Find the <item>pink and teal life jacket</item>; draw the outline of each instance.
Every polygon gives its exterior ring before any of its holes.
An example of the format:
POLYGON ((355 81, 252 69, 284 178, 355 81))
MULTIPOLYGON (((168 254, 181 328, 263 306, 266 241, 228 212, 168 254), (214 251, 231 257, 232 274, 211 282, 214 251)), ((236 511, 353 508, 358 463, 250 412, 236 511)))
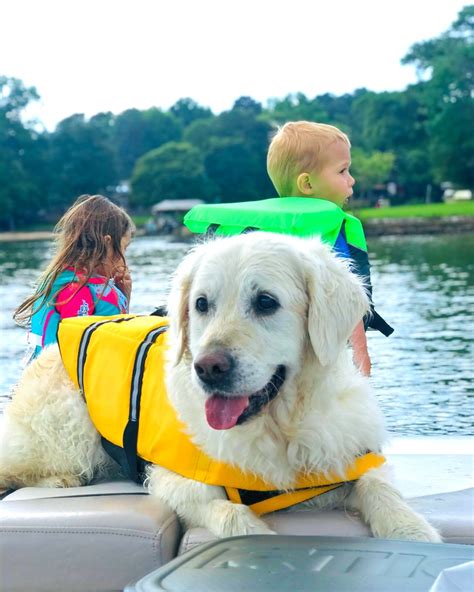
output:
POLYGON ((47 302, 43 298, 38 300, 34 305, 34 310, 31 321, 31 329, 29 337, 30 344, 34 346, 33 359, 37 356, 45 346, 56 343, 57 339, 57 331, 59 322, 62 318, 93 315, 107 316, 128 313, 128 302, 125 296, 112 280, 108 280, 102 276, 93 276, 80 288, 80 279, 72 269, 68 268, 61 272, 56 279, 47 302))

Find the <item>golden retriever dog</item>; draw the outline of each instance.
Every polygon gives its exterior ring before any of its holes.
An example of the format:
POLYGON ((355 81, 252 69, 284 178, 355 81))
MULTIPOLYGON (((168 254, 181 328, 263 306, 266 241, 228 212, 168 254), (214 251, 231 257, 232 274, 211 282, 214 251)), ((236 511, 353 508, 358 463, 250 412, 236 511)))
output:
MULTIPOLYGON (((347 343, 353 329, 369 308, 364 286, 348 266, 317 239, 305 239, 257 232, 246 235, 215 240, 196 246, 181 263, 173 279, 169 300, 170 331, 166 377, 168 398, 194 444, 208 456, 272 484, 279 491, 290 491, 299 474, 344 475, 346 468, 367 451, 379 453, 386 438, 383 416, 367 379, 354 366, 347 343)), ((104 452, 81 395, 64 370, 57 346, 47 348, 25 371, 6 410, 0 461, 0 487, 34 486, 64 487, 82 485, 98 475, 103 476, 114 466, 104 452)), ((148 465, 145 486, 149 493, 172 507, 188 527, 203 526, 219 537, 272 533, 264 520, 245 505, 229 500, 223 487, 195 481, 160 466, 148 465)), ((345 482, 335 489, 304 502, 315 507, 343 507, 358 510, 376 537, 440 542, 438 531, 410 508, 392 484, 385 463, 364 473, 359 479, 345 482)))

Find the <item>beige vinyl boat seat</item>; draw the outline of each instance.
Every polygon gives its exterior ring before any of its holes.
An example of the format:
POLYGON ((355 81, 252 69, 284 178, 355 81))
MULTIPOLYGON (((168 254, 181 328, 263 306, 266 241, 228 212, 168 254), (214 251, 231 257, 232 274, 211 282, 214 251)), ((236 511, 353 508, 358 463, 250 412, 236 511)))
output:
POLYGON ((123 590, 125 585, 164 564, 176 556, 181 536, 181 527, 177 516, 166 506, 145 493, 141 486, 127 481, 118 481, 67 489, 41 488, 24 488, 7 495, 0 503, 0 591, 5 592, 75 592, 110 591, 123 590))
MULTIPOLYGON (((115 481, 68 489, 25 488, 10 493, 0 501, 0 591, 5 592, 107 592, 118 591, 169 561, 176 555, 214 538, 209 532, 198 527, 183 533, 178 518, 169 508, 145 494, 140 486, 127 481, 115 481)), ((404 439, 386 453, 390 462, 394 466, 397 484, 415 509, 427 517, 441 532, 446 542, 474 544, 474 490, 472 486, 473 467, 467 440, 456 448, 443 441, 437 449, 434 438, 423 444, 423 439, 412 443, 404 439)), ((274 530, 280 534, 346 536, 370 536, 368 529, 356 515, 337 510, 289 510, 268 515, 266 519, 274 530)))

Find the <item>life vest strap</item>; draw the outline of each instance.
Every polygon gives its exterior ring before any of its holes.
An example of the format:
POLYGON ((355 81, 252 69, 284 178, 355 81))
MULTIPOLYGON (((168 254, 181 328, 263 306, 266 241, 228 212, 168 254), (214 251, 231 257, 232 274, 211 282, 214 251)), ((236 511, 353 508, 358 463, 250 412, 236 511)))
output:
POLYGON ((125 455, 125 463, 121 466, 126 472, 127 477, 132 480, 138 482, 140 481, 138 473, 138 461, 137 450, 138 434, 139 422, 129 419, 123 434, 123 448, 125 455))
POLYGON ((312 498, 323 494, 343 486, 342 482, 329 485, 317 487, 304 488, 297 490, 288 491, 258 492, 260 500, 254 503, 250 503, 246 498, 248 493, 253 494, 258 493, 227 487, 225 489, 229 500, 233 502, 247 505, 256 515, 261 515, 287 508, 306 501, 312 498))
POLYGON ((381 332, 384 336, 389 337, 394 331, 394 329, 378 314, 376 310, 372 308, 369 317, 367 321, 368 328, 381 332))
POLYGON ((127 462, 127 474, 129 478, 135 481, 139 480, 137 467, 138 463, 137 445, 138 441, 140 414, 140 403, 146 358, 151 347, 155 342, 159 336, 168 330, 168 325, 163 325, 148 332, 137 349, 132 376, 130 398, 129 419, 123 434, 123 447, 125 451, 127 462))
POLYGON ((127 456, 125 449, 122 447, 117 445, 102 437, 101 440, 101 444, 106 453, 119 465, 124 475, 125 476, 140 484, 143 483, 145 475, 145 468, 148 463, 139 457, 136 456, 134 461, 130 462, 130 460, 127 456), (131 466, 135 469, 135 476, 130 477, 129 471, 131 466))

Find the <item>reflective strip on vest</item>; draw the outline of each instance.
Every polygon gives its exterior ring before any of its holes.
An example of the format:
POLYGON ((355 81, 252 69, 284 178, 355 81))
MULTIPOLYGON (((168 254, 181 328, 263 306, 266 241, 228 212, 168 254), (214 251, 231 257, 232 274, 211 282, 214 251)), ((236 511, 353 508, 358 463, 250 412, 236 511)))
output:
POLYGON ((133 372, 132 389, 130 400, 130 414, 129 419, 134 422, 138 421, 138 414, 139 403, 142 386, 145 362, 149 349, 159 336, 163 334, 168 328, 166 324, 150 331, 147 335, 145 339, 140 345, 135 359, 135 363, 133 372))

